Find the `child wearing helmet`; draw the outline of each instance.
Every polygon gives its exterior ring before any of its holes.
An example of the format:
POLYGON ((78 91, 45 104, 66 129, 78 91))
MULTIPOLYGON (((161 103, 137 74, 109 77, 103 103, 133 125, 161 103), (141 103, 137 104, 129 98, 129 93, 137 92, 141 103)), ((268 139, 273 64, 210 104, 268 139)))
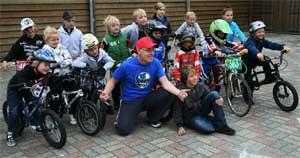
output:
MULTIPOLYGON (((212 71, 214 78, 213 84, 210 84, 211 88, 218 91, 221 89, 219 82, 220 70, 218 66, 220 63, 218 57, 223 57, 224 55, 222 54, 228 54, 232 52, 232 49, 235 49, 235 45, 228 43, 226 40, 227 35, 232 33, 228 23, 225 20, 219 19, 213 21, 210 25, 209 30, 209 34, 210 35, 205 38, 208 44, 206 48, 203 51, 202 66, 203 64, 204 74, 209 75, 211 71, 212 71)), ((236 48, 238 53, 242 54, 247 52, 247 50, 239 47, 236 48)))
POLYGON ((156 3, 154 7, 154 11, 155 11, 153 16, 152 19, 152 20, 157 21, 161 23, 166 26, 166 30, 164 35, 163 37, 163 41, 166 46, 167 44, 169 36, 173 33, 172 32, 171 25, 169 20, 167 16, 165 15, 166 13, 166 7, 164 3, 159 2, 157 3, 156 3))
POLYGON ((194 68, 197 76, 200 77, 200 75, 202 71, 202 67, 200 63, 200 59, 199 52, 198 53, 195 49, 195 37, 191 33, 183 36, 180 40, 179 47, 180 45, 180 50, 175 54, 174 67, 172 74, 173 78, 177 81, 180 81, 181 75, 181 70, 184 69, 185 69, 190 66, 194 68))
POLYGON ((223 110, 224 101, 217 91, 210 91, 205 85, 199 82, 199 78, 197 73, 194 68, 189 67, 183 69, 181 73, 181 83, 179 84, 179 88, 188 90, 188 95, 183 102, 177 101, 174 108, 174 120, 177 127, 177 134, 180 136, 185 134, 184 125, 195 130, 198 132, 206 134, 210 134, 214 132, 222 133, 228 135, 235 135, 235 130, 229 127, 227 124, 224 111, 223 110), (212 111, 213 116, 209 115, 212 111))
POLYGON ((72 66, 80 68, 89 67, 93 69, 97 69, 100 65, 101 66, 103 67, 105 71, 107 71, 112 68, 114 64, 114 60, 101 48, 99 46, 99 42, 97 38, 92 34, 90 33, 88 33, 83 36, 83 42, 84 52, 81 57, 80 57, 73 61, 72 66))
POLYGON ((192 33, 193 35, 197 40, 196 44, 198 45, 198 41, 200 45, 201 44, 202 49, 206 47, 207 45, 203 32, 200 27, 198 23, 196 22, 197 18, 196 14, 193 12, 190 11, 186 13, 185 22, 175 31, 175 35, 178 36, 182 36, 186 34, 192 33), (198 40, 199 38, 199 42, 198 40))
POLYGON ((233 9, 229 7, 227 7, 223 9, 222 14, 222 19, 228 22, 229 25, 232 32, 232 34, 227 34, 227 38, 226 36, 227 41, 231 42, 235 42, 244 43, 247 39, 244 34, 240 29, 238 25, 234 20, 233 22, 233 9))
POLYGON ((23 63, 18 61, 24 61, 29 60, 29 57, 32 56, 33 52, 43 47, 44 43, 45 43, 42 35, 38 34, 37 33, 37 29, 32 19, 28 18, 23 18, 20 23, 21 27, 22 35, 12 46, 10 51, 9 52, 3 59, 2 67, 5 68, 7 67, 7 62, 14 61, 16 61, 16 65, 18 63, 23 63))
POLYGON ((152 39, 155 44, 155 47, 153 53, 154 53, 154 57, 160 61, 163 65, 164 62, 166 47, 163 41, 163 37, 165 30, 167 27, 163 25, 163 24, 158 21, 150 20, 148 24, 148 36, 152 39))
MULTIPOLYGON (((48 74, 49 70, 49 64, 55 62, 54 58, 50 52, 44 49, 41 49, 33 53, 32 60, 32 64, 25 66, 25 68, 15 74, 9 81, 7 88, 7 96, 8 110, 9 108, 8 115, 8 122, 7 145, 11 147, 16 145, 16 120, 18 116, 19 111, 23 104, 23 98, 32 98, 31 93, 27 91, 19 91, 24 86, 31 86, 38 80, 44 77, 48 74)), ((35 114, 35 119, 31 121, 33 128, 38 124, 38 114, 35 114)))
POLYGON ((253 87, 251 75, 252 70, 255 66, 259 65, 263 66, 263 68, 265 72, 265 79, 263 82, 267 84, 273 82, 275 78, 272 74, 271 71, 271 67, 269 63, 264 60, 265 56, 262 52, 263 48, 267 48, 273 50, 283 51, 284 50, 288 52, 290 49, 282 44, 275 43, 265 39, 265 29, 266 25, 261 21, 255 21, 250 24, 249 30, 250 36, 247 40, 244 45, 248 50, 248 55, 247 57, 243 59, 245 63, 247 66, 247 73, 245 74, 245 78, 253 91, 253 87))

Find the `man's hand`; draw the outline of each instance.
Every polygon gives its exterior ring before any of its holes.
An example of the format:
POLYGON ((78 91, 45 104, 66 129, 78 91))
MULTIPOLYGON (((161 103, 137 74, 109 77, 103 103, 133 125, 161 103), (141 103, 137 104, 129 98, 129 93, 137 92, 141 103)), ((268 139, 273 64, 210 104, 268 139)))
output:
POLYGON ((106 102, 108 101, 110 97, 108 93, 104 91, 102 91, 101 90, 100 95, 99 97, 101 101, 106 102))
POLYGON ((263 53, 259 53, 258 52, 257 57, 260 61, 264 61, 264 57, 263 53))
POLYGON ((177 134, 178 136, 182 136, 182 135, 186 134, 186 132, 184 128, 183 127, 179 127, 177 130, 177 134))

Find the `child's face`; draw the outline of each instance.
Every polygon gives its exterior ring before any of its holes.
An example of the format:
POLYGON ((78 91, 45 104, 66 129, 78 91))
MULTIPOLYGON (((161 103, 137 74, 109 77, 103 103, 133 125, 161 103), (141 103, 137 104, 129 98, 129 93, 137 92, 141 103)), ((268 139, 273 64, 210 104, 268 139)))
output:
POLYGON ((136 17, 136 22, 138 25, 145 26, 147 23, 147 16, 145 15, 140 15, 136 17))
POLYGON ((256 38, 260 39, 264 39, 265 37, 265 29, 263 28, 256 30, 255 35, 256 38))
POLYGON ((23 31, 27 37, 31 38, 35 38, 34 37, 36 33, 35 34, 35 30, 34 26, 27 28, 23 31))
POLYGON ((112 23, 109 27, 109 32, 111 32, 113 34, 118 34, 120 31, 120 23, 116 22, 112 23))
POLYGON ((89 49, 85 50, 89 56, 96 57, 97 57, 99 53, 98 46, 98 45, 95 46, 89 49))
POLYGON ((183 47, 189 49, 187 48, 192 48, 193 47, 193 43, 191 42, 184 42, 183 45, 183 47))
POLYGON ((63 20, 63 22, 64 26, 68 29, 72 29, 75 25, 75 18, 74 17, 72 18, 67 20, 63 20))
POLYGON ((47 40, 46 41, 46 45, 47 43, 50 47, 55 48, 58 46, 59 42, 59 35, 55 33, 56 34, 50 34, 47 40))
POLYGON ((158 17, 166 15, 165 14, 165 8, 160 8, 162 9, 158 9, 156 12, 156 14, 158 17))
POLYGON ((227 22, 231 22, 233 18, 233 11, 226 11, 224 15, 223 14, 223 19, 227 21, 227 22))
POLYGON ((160 31, 154 31, 152 34, 152 36, 156 39, 160 39, 162 35, 160 31))
POLYGON ((41 74, 46 75, 49 71, 50 68, 49 67, 50 64, 47 62, 43 62, 43 61, 39 63, 36 69, 37 69, 37 72, 41 74))
POLYGON ((187 24, 190 25, 194 24, 196 21, 196 17, 194 16, 188 16, 186 19, 187 24))
POLYGON ((199 78, 197 74, 193 72, 190 72, 187 79, 187 85, 189 85, 193 87, 196 86, 199 80, 199 78))

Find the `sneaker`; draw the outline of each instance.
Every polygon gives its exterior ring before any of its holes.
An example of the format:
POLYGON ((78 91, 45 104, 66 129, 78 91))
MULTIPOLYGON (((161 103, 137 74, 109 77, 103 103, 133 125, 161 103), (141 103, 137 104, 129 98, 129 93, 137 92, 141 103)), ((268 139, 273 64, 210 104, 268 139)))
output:
POLYGON ((223 134, 232 136, 235 135, 235 130, 231 128, 227 125, 223 126, 225 127, 216 130, 216 132, 221 133, 223 134))
POLYGON ((77 122, 73 115, 69 115, 70 119, 70 124, 75 125, 77 124, 77 122))
POLYGON ((153 122, 149 124, 154 128, 160 128, 161 126, 161 122, 157 121, 158 122, 153 122))
POLYGON ((10 132, 8 132, 7 135, 7 145, 8 147, 12 147, 16 146, 16 143, 15 138, 14 138, 12 133, 10 132))

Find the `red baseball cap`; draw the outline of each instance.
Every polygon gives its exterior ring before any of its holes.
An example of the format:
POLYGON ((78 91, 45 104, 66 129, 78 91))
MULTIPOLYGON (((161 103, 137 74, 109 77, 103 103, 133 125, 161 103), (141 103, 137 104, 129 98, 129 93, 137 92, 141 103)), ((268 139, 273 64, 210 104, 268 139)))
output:
POLYGON ((144 37, 140 39, 136 42, 136 49, 138 50, 142 48, 151 49, 153 49, 155 45, 155 44, 151 38, 149 37, 144 37))

